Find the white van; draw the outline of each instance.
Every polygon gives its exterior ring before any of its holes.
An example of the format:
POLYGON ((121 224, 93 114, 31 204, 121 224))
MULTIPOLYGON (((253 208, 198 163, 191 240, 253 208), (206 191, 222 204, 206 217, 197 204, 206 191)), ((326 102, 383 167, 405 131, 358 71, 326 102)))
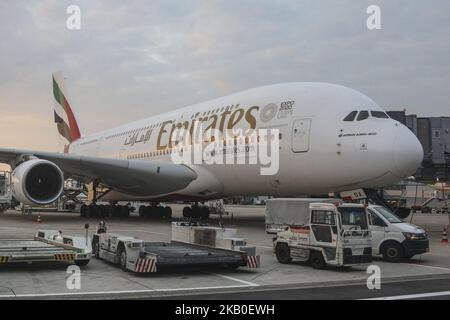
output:
POLYGON ((382 255, 385 260, 393 262, 397 262, 406 259, 410 259, 415 255, 424 253, 429 251, 429 241, 425 230, 419 227, 403 221, 383 206, 375 205, 369 205, 367 209, 371 220, 372 242, 372 251, 374 255, 382 255))

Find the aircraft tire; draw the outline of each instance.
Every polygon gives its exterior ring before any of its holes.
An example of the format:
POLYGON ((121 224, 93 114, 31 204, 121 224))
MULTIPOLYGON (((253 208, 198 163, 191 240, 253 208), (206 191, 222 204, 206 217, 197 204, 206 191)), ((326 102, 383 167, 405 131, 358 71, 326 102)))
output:
POLYGON ((169 219, 173 218, 172 217, 172 208, 170 207, 165 207, 164 210, 164 218, 169 219))
POLYGON ((184 207, 183 210, 183 217, 186 218, 191 218, 192 216, 192 208, 190 207, 184 207))

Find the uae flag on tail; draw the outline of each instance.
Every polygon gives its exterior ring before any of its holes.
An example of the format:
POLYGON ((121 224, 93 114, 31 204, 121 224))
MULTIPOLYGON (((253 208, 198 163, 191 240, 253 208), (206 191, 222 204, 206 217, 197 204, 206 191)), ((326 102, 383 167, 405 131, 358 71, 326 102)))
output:
POLYGON ((64 84, 64 80, 62 72, 57 72, 53 74, 53 86, 54 108, 54 120, 57 125, 58 132, 66 139, 70 142, 77 140, 81 136, 79 127, 72 109, 67 98, 66 91, 64 84))

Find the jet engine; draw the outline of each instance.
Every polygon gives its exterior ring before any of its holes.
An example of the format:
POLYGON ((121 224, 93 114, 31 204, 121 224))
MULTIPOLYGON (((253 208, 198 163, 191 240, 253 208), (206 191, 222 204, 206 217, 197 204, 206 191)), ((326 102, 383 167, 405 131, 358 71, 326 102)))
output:
POLYGON ((57 200, 63 192, 64 182, 64 175, 58 166, 50 161, 39 159, 33 159, 22 163, 15 168, 11 176, 11 188, 13 196, 19 202, 30 205, 47 205, 57 200))

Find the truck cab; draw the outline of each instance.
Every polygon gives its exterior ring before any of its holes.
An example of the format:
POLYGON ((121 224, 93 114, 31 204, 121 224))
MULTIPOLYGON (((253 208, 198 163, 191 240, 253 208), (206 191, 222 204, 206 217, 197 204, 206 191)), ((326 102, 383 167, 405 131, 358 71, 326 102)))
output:
POLYGON ((378 205, 369 205, 367 209, 370 216, 371 229, 372 233, 372 249, 374 255, 382 255, 385 260, 393 262, 397 262, 402 260, 411 258, 415 255, 425 253, 429 251, 429 242, 428 237, 424 229, 409 223, 403 221, 385 207, 378 205))
MULTIPOLYGON (((346 204, 336 205, 328 203, 310 203, 308 212, 298 211, 299 222, 303 214, 305 223, 297 225, 289 225, 285 231, 279 232, 274 240, 275 255, 280 263, 289 263, 294 259, 302 261, 309 261, 314 268, 323 269, 326 265, 343 266, 350 266, 372 262, 371 235, 368 216, 364 206, 357 204, 346 204)), ((299 209, 305 207, 300 205, 299 209)))

